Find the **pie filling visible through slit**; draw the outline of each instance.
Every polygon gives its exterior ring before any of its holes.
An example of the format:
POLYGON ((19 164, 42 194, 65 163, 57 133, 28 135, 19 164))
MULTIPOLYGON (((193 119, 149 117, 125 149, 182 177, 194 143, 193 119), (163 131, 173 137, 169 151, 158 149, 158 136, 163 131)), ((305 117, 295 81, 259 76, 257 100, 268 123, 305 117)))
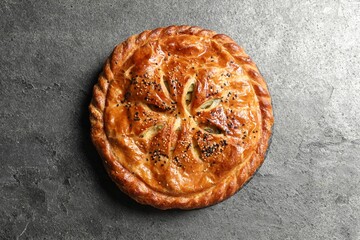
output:
POLYGON ((271 133, 273 118, 270 96, 265 83, 256 66, 245 52, 232 40, 227 36, 197 27, 183 26, 171 26, 166 28, 161 28, 135 35, 116 47, 105 64, 104 69, 94 90, 93 100, 90 106, 93 141, 104 161, 105 166, 110 176, 123 191, 139 202, 163 209, 174 208, 189 209, 203 207, 219 202, 233 195, 253 174, 263 162, 271 133))

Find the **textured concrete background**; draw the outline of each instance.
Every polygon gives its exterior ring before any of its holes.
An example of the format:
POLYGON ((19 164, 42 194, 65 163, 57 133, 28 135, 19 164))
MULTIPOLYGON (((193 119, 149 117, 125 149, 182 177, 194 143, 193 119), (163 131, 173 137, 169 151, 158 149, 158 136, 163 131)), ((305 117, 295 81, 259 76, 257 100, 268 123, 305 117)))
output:
POLYGON ((136 1, 112 2, 108 1, 18 1, 5 0, 0 2, 0 157, 0 239, 201 239, 360 239, 360 38, 360 2, 356 0, 328 1, 254 1, 250 3, 234 0, 221 3, 214 1, 151 1, 147 3, 136 1), (138 205, 118 191, 107 176, 89 139, 88 106, 92 89, 104 61, 115 45, 131 35, 143 30, 172 24, 184 24, 197 25, 229 35, 242 45, 258 65, 268 83, 272 95, 276 121, 272 143, 265 163, 246 187, 225 202, 205 209, 193 211, 161 211, 138 205))

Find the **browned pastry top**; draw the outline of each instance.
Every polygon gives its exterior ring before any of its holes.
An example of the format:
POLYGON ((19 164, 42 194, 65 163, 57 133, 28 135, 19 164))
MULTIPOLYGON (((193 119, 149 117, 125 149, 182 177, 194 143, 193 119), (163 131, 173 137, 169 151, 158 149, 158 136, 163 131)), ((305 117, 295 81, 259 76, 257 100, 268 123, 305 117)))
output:
POLYGON ((139 202, 152 205, 159 208, 193 208, 206 206, 222 200, 234 194, 262 163, 270 135, 273 120, 269 94, 266 85, 253 62, 235 42, 226 36, 196 27, 182 26, 172 26, 167 28, 161 28, 135 35, 116 47, 107 62, 97 84, 94 89, 94 97, 90 108, 93 140, 105 162, 109 174, 122 190, 139 202))

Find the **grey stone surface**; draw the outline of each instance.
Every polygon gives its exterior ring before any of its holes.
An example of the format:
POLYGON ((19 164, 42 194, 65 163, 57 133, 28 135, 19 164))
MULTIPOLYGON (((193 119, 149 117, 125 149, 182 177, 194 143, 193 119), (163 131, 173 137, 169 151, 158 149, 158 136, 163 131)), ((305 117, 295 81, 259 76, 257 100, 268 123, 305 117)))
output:
POLYGON ((19 1, 5 0, 0 3, 0 145, 0 239, 310 239, 360 239, 360 11, 360 2, 356 0, 324 1, 221 1, 188 1, 19 1), (138 205, 122 194, 108 178, 90 141, 87 106, 90 100, 91 91, 104 61, 115 45, 133 34, 149 29, 173 24, 197 25, 227 34, 241 44, 257 64, 267 81, 272 95, 276 120, 272 142, 265 163, 250 182, 232 198, 215 206, 195 211, 161 211, 138 205))

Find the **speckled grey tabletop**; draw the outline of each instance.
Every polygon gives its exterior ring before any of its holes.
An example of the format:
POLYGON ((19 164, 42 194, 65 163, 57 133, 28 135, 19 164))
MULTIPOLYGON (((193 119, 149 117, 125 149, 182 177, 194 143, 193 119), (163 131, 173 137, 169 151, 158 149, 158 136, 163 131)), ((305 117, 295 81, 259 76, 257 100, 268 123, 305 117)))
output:
POLYGON ((0 239, 246 239, 360 239, 360 11, 360 2, 356 0, 324 1, 221 1, 96 1, 17 1, 5 0, 0 2, 0 159, 0 239), (88 107, 92 89, 104 61, 116 44, 143 30, 173 24, 196 25, 229 35, 242 45, 257 64, 266 80, 273 98, 275 121, 273 138, 265 163, 250 182, 232 198, 215 206, 195 211, 162 211, 138 205, 119 191, 107 176, 89 137, 88 107))

